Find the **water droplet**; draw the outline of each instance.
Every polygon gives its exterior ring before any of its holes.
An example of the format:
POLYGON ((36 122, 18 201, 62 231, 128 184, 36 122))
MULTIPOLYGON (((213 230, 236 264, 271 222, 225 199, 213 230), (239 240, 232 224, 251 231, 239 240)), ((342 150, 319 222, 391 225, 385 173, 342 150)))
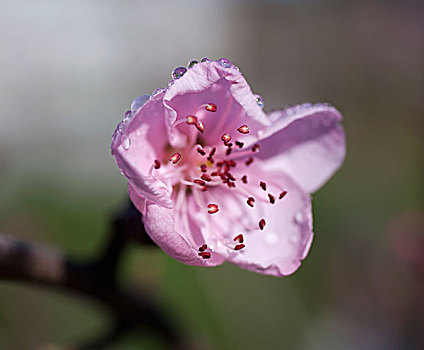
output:
POLYGON ((201 59, 201 62, 210 62, 211 60, 209 58, 205 57, 201 59))
POLYGON ((148 95, 141 95, 134 99, 131 105, 131 112, 134 113, 149 100, 150 96, 148 95))
POLYGON ((198 61, 196 60, 191 60, 188 64, 188 68, 191 68, 197 64, 198 64, 198 61))
POLYGON ((124 134, 121 137, 121 143, 124 149, 127 150, 130 148, 131 142, 131 141, 128 135, 124 134))
POLYGON ((264 106, 263 100, 261 96, 257 94, 254 95, 254 96, 256 100, 259 107, 263 108, 264 106))
POLYGON ((122 122, 120 122, 117 127, 117 132, 121 134, 125 131, 125 124, 122 122))
POLYGON ((157 88, 159 89, 156 89, 153 91, 151 96, 153 97, 163 92, 165 89, 161 88, 157 88))
POLYGON ((273 244, 277 242, 278 240, 278 236, 273 232, 269 232, 271 233, 268 233, 265 237, 266 242, 269 244, 273 244))
POLYGON ((293 245, 296 245, 300 240, 300 238, 298 234, 291 234, 288 238, 289 243, 293 245))
POLYGON ((172 78, 174 79, 178 79, 182 77, 187 71, 188 70, 184 67, 178 67, 174 69, 172 73, 172 78))
POLYGON ((294 219, 295 223, 299 224, 299 225, 304 223, 305 219, 305 218, 304 214, 300 211, 299 211, 294 214, 294 219))
POLYGON ((230 68, 232 65, 231 61, 229 59, 225 58, 219 58, 221 59, 217 60, 218 63, 225 68, 230 68))

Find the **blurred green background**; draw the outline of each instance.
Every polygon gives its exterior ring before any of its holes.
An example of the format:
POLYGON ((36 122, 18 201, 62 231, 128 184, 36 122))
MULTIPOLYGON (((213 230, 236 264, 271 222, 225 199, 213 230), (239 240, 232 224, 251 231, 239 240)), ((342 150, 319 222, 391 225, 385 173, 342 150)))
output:
MULTIPOLYGON (((91 257, 104 243, 111 218, 126 202, 126 184, 109 153, 110 136, 134 97, 167 85, 172 69, 194 59, 227 57, 240 67, 255 92, 263 95, 266 111, 302 102, 330 102, 343 111, 348 150, 344 166, 327 185, 313 196, 315 239, 308 257, 295 275, 280 279, 257 275, 228 264, 214 269, 193 268, 177 263, 156 249, 132 247, 122 265, 122 283, 129 288, 142 287, 150 291, 181 329, 204 349, 421 349, 424 344, 424 136, 424 3, 420 1, 317 1, 311 0, 213 1, 71 1, 65 2, 3 0, 0 4, 0 122, 0 232, 19 238, 56 246, 75 257, 91 257)), ((110 325, 106 310, 92 301, 18 284, 0 282, 0 349, 40 349, 47 344, 72 345, 110 325)), ((165 349, 159 338, 141 331, 127 335, 114 349, 165 349)))

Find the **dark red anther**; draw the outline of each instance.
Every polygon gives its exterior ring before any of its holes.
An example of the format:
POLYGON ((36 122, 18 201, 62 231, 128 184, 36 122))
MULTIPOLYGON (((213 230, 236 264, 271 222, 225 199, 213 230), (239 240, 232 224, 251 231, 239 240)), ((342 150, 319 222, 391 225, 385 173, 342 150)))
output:
POLYGON ((244 238, 242 234, 237 235, 236 238, 235 236, 233 240, 236 241, 240 242, 238 243, 242 243, 244 242, 244 238))
POLYGON ((205 107, 206 110, 210 112, 215 112, 217 111, 217 107, 216 104, 212 103, 208 103, 205 107))
POLYGON ((209 252, 201 252, 197 254, 202 257, 204 259, 209 259, 211 257, 211 253, 209 252))
POLYGON ((287 193, 287 191, 282 191, 279 196, 279 199, 281 199, 285 197, 287 193))
POLYGON ((260 186, 265 192, 266 190, 266 183, 262 181, 260 181, 260 186))
POLYGON ((240 148, 242 148, 244 145, 244 143, 239 141, 235 141, 235 144, 240 148))
POLYGON ((154 159, 154 167, 155 169, 159 169, 161 167, 161 163, 160 161, 156 159, 155 161, 154 159))
POLYGON ((194 181, 193 179, 193 183, 203 186, 205 185, 205 182, 204 181, 199 179, 195 179, 194 181))
POLYGON ((246 162, 245 164, 248 166, 249 165, 253 162, 253 158, 251 156, 246 162))
POLYGON ((245 174, 241 179, 244 184, 247 184, 247 177, 245 174))
POLYGON ((275 196, 271 195, 273 194, 268 194, 269 199, 271 204, 274 204, 275 202, 275 196))
POLYGON ((259 150, 259 144, 255 144, 252 148, 252 152, 258 152, 259 150))
POLYGON ((212 176, 220 176, 219 172, 215 171, 216 172, 212 172, 211 175, 212 176))
POLYGON ((234 247, 234 251, 235 249, 236 251, 241 249, 245 247, 245 244, 238 244, 234 247))
POLYGON ((205 181, 209 182, 213 179, 210 178, 212 177, 207 174, 202 174, 200 178, 205 181))
POLYGON ((177 152, 177 153, 174 154, 169 158, 170 162, 171 160, 173 164, 176 164, 181 158, 181 154, 177 152))
POLYGON ((236 130, 243 134, 247 134, 249 133, 249 129, 247 125, 243 125, 241 126, 236 130))
POLYGON ((207 244, 202 244, 204 245, 200 246, 198 250, 201 252, 205 251, 207 248, 207 244))
POLYGON ((204 149, 199 146, 197 149, 197 152, 203 156, 207 155, 205 154, 207 153, 203 150, 204 149))
POLYGON ((199 190, 203 192, 204 192, 208 190, 208 188, 206 185, 204 186, 199 190))
POLYGON ((218 205, 216 204, 208 204, 208 213, 213 214, 219 211, 218 205))
POLYGON ((221 136, 221 140, 223 141, 226 146, 228 143, 231 139, 231 137, 229 133, 226 133, 221 136))
POLYGON ((226 151, 226 155, 229 156, 231 153, 232 152, 232 148, 230 147, 228 147, 226 151))
POLYGON ((219 161, 218 163, 217 161, 217 166, 221 167, 223 165, 227 162, 223 161, 219 161))
POLYGON ((229 182, 231 181, 227 182, 227 186, 230 188, 235 188, 236 186, 234 182, 229 182))
POLYGON ((228 178, 233 181, 236 181, 236 179, 232 174, 228 172, 227 175, 228 178))
POLYGON ((262 231, 263 230, 266 224, 265 220, 263 219, 261 219, 259 223, 259 227, 262 231))
POLYGON ((255 199, 253 197, 249 197, 247 200, 247 204, 252 207, 254 206, 255 199))
POLYGON ((232 159, 229 161, 228 162, 232 168, 233 167, 234 167, 238 164, 233 160, 232 159))
POLYGON ((198 121, 197 117, 192 115, 188 115, 190 116, 187 116, 187 124, 191 125, 195 125, 198 121))
POLYGON ((209 156, 208 155, 207 159, 209 162, 213 164, 214 162, 214 161, 213 157, 209 156))
POLYGON ((213 157, 213 155, 214 155, 216 151, 216 147, 213 147, 210 152, 209 155, 209 157, 213 157))
POLYGON ((207 170, 207 166, 205 164, 201 164, 203 165, 200 165, 200 168, 202 172, 206 172, 207 170))
POLYGON ((203 123, 200 121, 198 121, 195 125, 198 131, 201 131, 199 132, 203 133, 205 128, 204 127, 203 123))

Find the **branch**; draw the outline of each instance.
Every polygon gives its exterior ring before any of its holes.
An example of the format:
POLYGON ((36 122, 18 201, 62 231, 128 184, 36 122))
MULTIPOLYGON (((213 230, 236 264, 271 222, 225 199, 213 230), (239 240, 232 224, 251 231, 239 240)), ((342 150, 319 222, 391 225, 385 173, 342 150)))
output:
POLYGON ((167 341, 170 348, 177 349, 184 348, 180 338, 156 307, 151 298, 145 293, 138 292, 137 294, 122 290, 117 284, 116 273, 118 264, 126 246, 132 241, 147 244, 152 244, 141 222, 141 216, 131 204, 113 223, 113 229, 108 243, 103 253, 92 262, 83 263, 74 261, 66 257, 57 250, 15 240, 0 234, 0 279, 10 280, 31 283, 51 288, 84 294, 102 302, 109 310, 115 321, 115 325, 109 332, 98 339, 89 341, 77 348, 80 349, 101 349, 109 345, 127 332, 136 327, 142 329, 150 328, 155 330, 163 339, 167 341))

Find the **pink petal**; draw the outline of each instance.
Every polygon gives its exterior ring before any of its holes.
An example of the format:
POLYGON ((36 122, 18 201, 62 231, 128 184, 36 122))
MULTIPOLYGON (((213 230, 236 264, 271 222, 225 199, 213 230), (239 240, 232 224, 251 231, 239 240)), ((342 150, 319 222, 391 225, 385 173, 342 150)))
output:
MULTIPOLYGON (((169 127, 171 144, 177 146, 181 138, 178 131, 171 127, 176 121, 185 118, 189 115, 195 114, 201 120, 205 127, 204 138, 205 145, 214 145, 220 142, 220 138, 222 134, 231 130, 237 133, 237 128, 244 124, 249 126, 251 135, 257 135, 258 130, 269 124, 268 118, 258 105, 256 99, 239 70, 224 68, 216 62, 204 62, 196 65, 192 68, 181 78, 175 81, 173 85, 169 87, 165 94, 164 101, 167 107, 167 113, 166 122, 169 127), (217 104, 217 112, 210 112, 198 107, 209 103, 217 104)), ((195 130, 190 126, 184 126, 183 133, 187 133, 187 130, 195 130)))
POLYGON ((162 103, 163 93, 146 103, 135 115, 122 134, 118 133, 112 144, 111 148, 121 172, 125 175, 134 190, 147 199, 166 207, 172 207, 172 202, 170 198, 171 190, 170 186, 161 179, 150 176, 149 171, 155 160, 163 158, 165 148, 168 143, 168 138, 164 121, 164 107, 162 103))
POLYGON ((214 266, 222 264, 224 260, 222 256, 212 251, 210 259, 202 259, 199 255, 199 247, 205 243, 201 238, 199 227, 188 217, 184 218, 176 226, 176 215, 175 211, 161 207, 151 202, 147 202, 145 213, 143 220, 146 231, 152 239, 165 253, 179 261, 194 266, 214 266))
POLYGON ((221 187, 209 190, 208 199, 219 205, 220 211, 211 219, 214 223, 209 234, 219 237, 217 243, 216 250, 229 261, 238 265, 243 268, 264 274, 279 276, 289 275, 296 271, 307 254, 313 238, 312 223, 311 200, 309 194, 303 190, 287 175, 279 171, 264 173, 261 169, 261 163, 253 164, 248 168, 233 172, 239 180, 242 174, 248 172, 248 185, 238 181, 235 189, 228 189, 221 187), (239 250, 235 250, 237 243, 233 238, 243 233, 245 247, 239 250), (256 199, 253 207, 248 206, 246 202, 249 195, 256 199), (269 201, 268 193, 273 194, 276 198, 274 205, 269 201), (264 229, 260 230, 259 223, 263 218, 266 223, 264 229), (266 184, 267 191, 263 191, 259 184, 263 180, 266 184), (288 194, 282 199, 278 199, 279 195, 284 189, 288 194))
POLYGON ((278 169, 287 173, 304 189, 311 193, 320 188, 342 164, 345 156, 345 138, 343 130, 340 124, 341 114, 333 107, 326 105, 301 105, 282 111, 275 111, 268 116, 274 125, 266 129, 259 144, 260 150, 258 157, 266 161, 265 166, 267 170, 278 169))

